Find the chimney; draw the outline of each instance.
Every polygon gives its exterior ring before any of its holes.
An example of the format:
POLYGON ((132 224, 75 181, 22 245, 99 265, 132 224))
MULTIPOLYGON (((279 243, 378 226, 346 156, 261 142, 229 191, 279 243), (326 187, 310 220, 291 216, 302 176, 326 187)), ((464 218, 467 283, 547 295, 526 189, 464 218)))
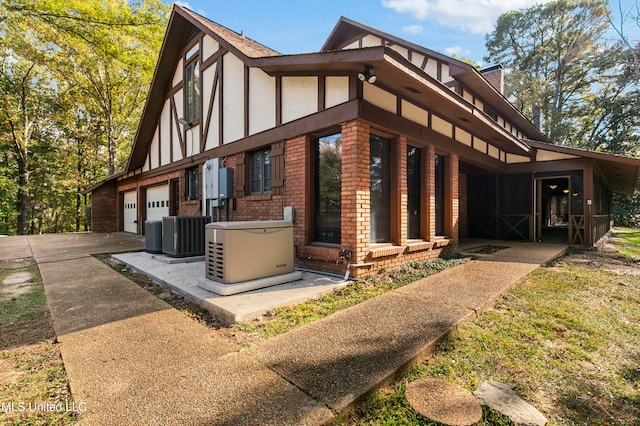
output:
POLYGON ((504 93, 504 84, 503 65, 495 65, 490 67, 486 68, 480 70, 480 72, 487 81, 502 94, 504 93))

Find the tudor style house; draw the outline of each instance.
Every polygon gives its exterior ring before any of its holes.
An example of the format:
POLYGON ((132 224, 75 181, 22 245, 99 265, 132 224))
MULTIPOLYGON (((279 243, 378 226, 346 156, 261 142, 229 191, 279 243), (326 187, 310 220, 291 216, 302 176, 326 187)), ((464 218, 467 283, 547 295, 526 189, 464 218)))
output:
POLYGON ((233 193, 218 218, 237 221, 283 219, 286 206, 293 209, 296 266, 344 274, 346 260, 353 265, 352 276, 378 269, 439 256, 445 250, 456 250, 459 239, 473 237, 535 241, 554 241, 588 246, 597 242, 612 227, 612 193, 633 194, 640 170, 640 160, 555 146, 502 95, 502 67, 479 71, 465 63, 342 17, 319 52, 285 56, 180 6, 174 6, 147 101, 126 169, 92 188, 92 231, 144 233, 144 221, 169 215, 190 216, 211 214, 202 187, 203 166, 208 159, 221 159, 224 168, 233 170, 233 193))

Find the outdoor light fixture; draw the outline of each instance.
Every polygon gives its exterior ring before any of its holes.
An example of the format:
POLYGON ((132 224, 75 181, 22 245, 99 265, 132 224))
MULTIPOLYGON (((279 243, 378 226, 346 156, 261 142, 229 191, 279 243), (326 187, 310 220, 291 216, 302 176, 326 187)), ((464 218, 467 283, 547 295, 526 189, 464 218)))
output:
POLYGON ((373 68, 369 66, 366 66, 364 70, 364 71, 358 73, 357 76, 360 81, 366 81, 371 84, 375 83, 377 79, 377 77, 373 68))
POLYGON ((557 186, 556 184, 552 184, 548 186, 550 189, 554 190, 558 187, 557 186))
POLYGON ((563 193, 566 194, 567 194, 571 191, 568 189, 563 189, 563 193))
POLYGON ((181 126, 191 125, 191 123, 190 123, 183 118, 179 118, 178 120, 179 124, 183 125, 181 126))

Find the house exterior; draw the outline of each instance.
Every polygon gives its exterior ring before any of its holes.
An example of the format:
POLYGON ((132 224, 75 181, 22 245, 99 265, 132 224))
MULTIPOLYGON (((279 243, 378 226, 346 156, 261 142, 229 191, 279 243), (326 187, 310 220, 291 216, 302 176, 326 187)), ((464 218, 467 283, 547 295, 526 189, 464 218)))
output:
POLYGON ((293 211, 296 264, 300 267, 344 274, 347 262, 351 264, 351 274, 356 276, 379 269, 440 256, 444 251, 457 249, 459 239, 473 237, 535 241, 554 241, 591 246, 612 227, 612 193, 633 194, 640 171, 640 160, 555 146, 502 95, 502 69, 496 66, 480 72, 465 63, 342 17, 319 52, 285 56, 177 5, 170 20, 152 84, 127 168, 92 188, 92 231, 144 233, 144 221, 171 215, 212 215, 215 220, 281 220, 286 207, 293 211), (215 207, 203 197, 203 164, 217 158, 223 167, 233 170, 233 195, 215 207))

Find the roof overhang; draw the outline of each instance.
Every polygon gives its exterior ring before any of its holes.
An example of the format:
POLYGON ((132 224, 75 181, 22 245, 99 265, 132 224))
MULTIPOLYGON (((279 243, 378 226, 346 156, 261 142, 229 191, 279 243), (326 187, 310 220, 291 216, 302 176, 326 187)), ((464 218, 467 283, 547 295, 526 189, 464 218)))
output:
POLYGON ((527 141, 527 144, 536 149, 550 151, 558 153, 577 156, 594 160, 611 190, 624 195, 633 195, 638 183, 640 176, 640 159, 574 148, 565 147, 537 141, 527 141))
MULTIPOLYGON (((306 75, 323 73, 332 74, 355 74, 363 70, 365 66, 374 67, 377 78, 375 85, 400 95, 418 106, 423 107, 506 152, 521 155, 528 155, 530 149, 528 145, 500 126, 485 113, 450 89, 407 60, 391 48, 384 46, 334 51, 256 59, 256 65, 271 75, 306 75)), ((507 102, 504 98, 500 102, 507 102)))

